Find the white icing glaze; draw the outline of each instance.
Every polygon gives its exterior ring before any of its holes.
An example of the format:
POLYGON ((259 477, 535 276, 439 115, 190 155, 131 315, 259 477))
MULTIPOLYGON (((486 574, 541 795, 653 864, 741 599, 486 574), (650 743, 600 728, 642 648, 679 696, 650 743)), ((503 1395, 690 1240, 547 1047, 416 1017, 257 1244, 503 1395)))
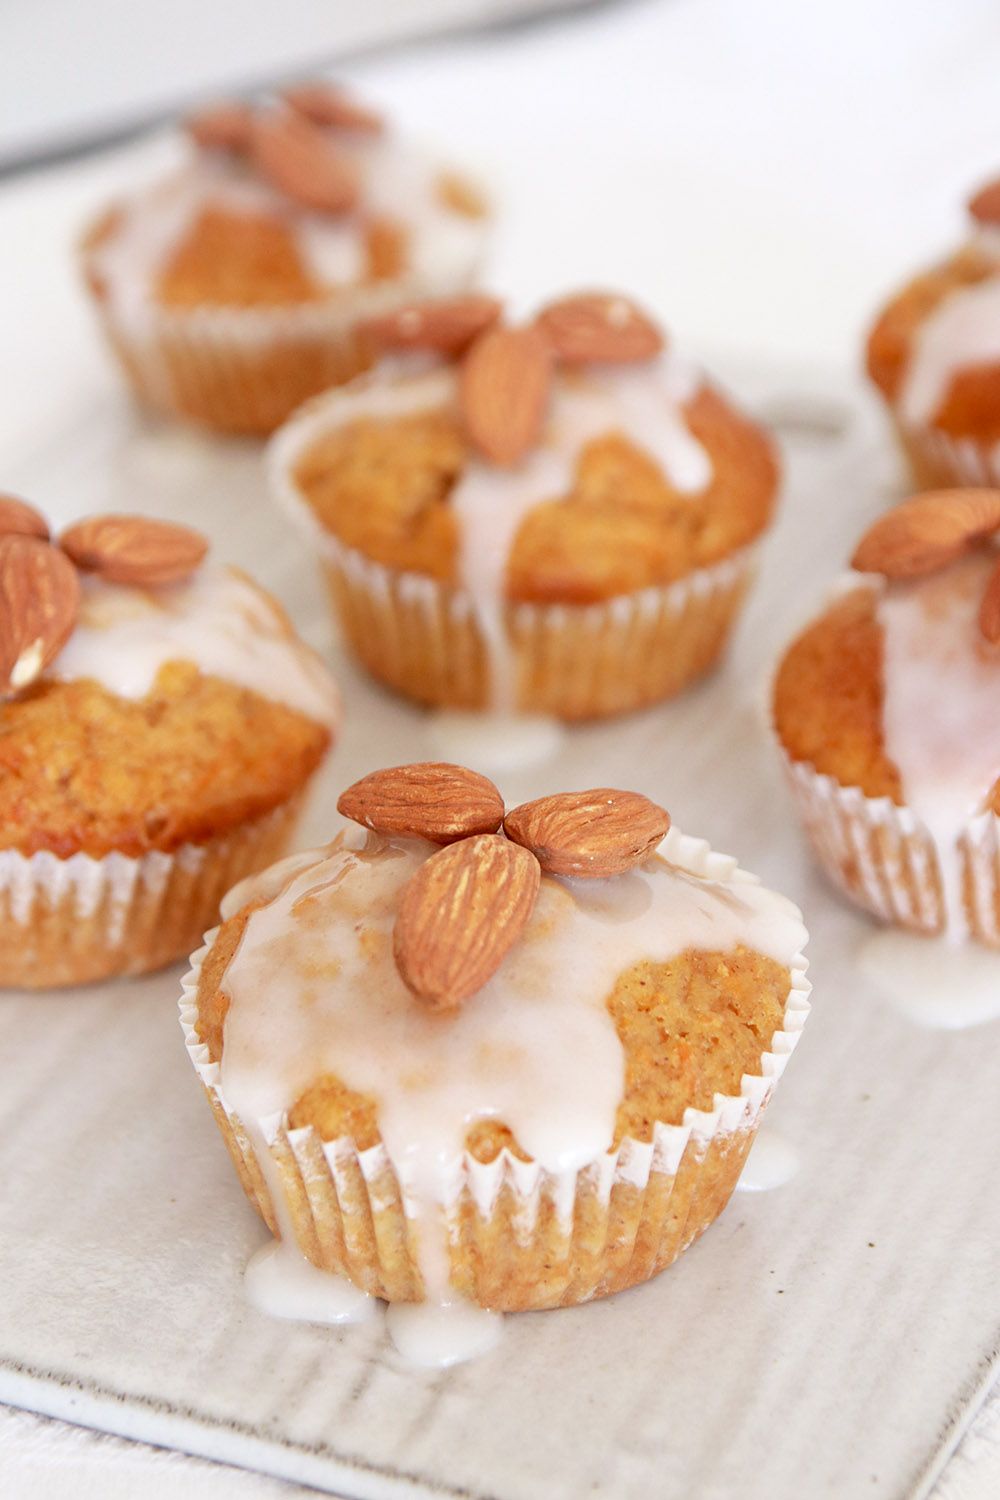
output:
MULTIPOLYGON (((539 442, 520 465, 506 469, 472 458, 450 494, 460 533, 459 584, 472 609, 489 656, 492 709, 508 716, 516 705, 515 663, 506 627, 506 571, 517 533, 529 512, 541 502, 559 499, 571 491, 581 449, 592 439, 618 432, 649 455, 679 492, 694 497, 709 485, 713 476, 709 456, 687 426, 683 410, 701 388, 701 375, 670 352, 653 361, 635 366, 594 366, 557 378, 549 418, 539 442)), ((279 478, 293 466, 304 449, 324 432, 360 419, 384 420, 455 407, 458 381, 454 369, 443 367, 400 381, 380 371, 319 402, 274 443, 273 459, 279 478)), ((317 533, 318 524, 304 500, 294 506, 299 519, 317 533)))
POLYGON ((454 1301, 447 1303, 400 1303, 389 1305, 386 1310, 386 1328, 397 1350, 408 1363, 427 1368, 444 1368, 486 1354, 499 1343, 503 1329, 503 1315, 480 1307, 467 1301, 454 1301))
POLYGON ((379 1303, 344 1278, 332 1275, 315 1266, 301 1255, 292 1240, 271 1239, 255 1253, 246 1267, 244 1282, 247 1297, 260 1312, 278 1318, 336 1325, 368 1322, 378 1315, 379 1303))
MULTIPOLYGON (((624 1079, 624 1054, 604 1001, 619 974, 641 960, 665 961, 688 949, 729 952, 741 943, 790 967, 806 938, 794 905, 735 870, 726 879, 704 879, 656 855, 641 869, 607 882, 544 879, 534 917, 496 975, 456 1014, 441 1018, 416 1001, 401 982, 392 957, 392 928, 402 887, 432 850, 424 843, 350 834, 298 870, 285 865, 286 883, 276 895, 270 878, 244 886, 244 896, 270 898, 251 915, 223 982, 229 996, 220 1084, 229 1107, 253 1133, 266 1174, 274 1175, 263 1122, 274 1131, 292 1102, 319 1077, 329 1073, 376 1102, 381 1137, 403 1188, 428 1301, 454 1301, 448 1282, 447 1233, 442 1215, 471 1124, 491 1117, 505 1121, 534 1160, 551 1173, 569 1175, 609 1150, 624 1079)), ((682 849, 684 837, 671 831, 665 849, 682 849)))
POLYGON ((557 719, 540 715, 512 715, 444 710, 431 715, 428 722, 428 737, 434 752, 433 758, 477 767, 490 774, 521 769, 551 760, 557 755, 565 739, 566 729, 557 719))
MULTIPOLYGON (((365 222, 373 215, 386 215, 404 226, 408 235, 408 262, 404 276, 429 287, 464 285, 475 270, 486 230, 483 223, 449 209, 436 191, 441 168, 411 145, 391 135, 372 139, 336 132, 337 148, 354 159, 362 180, 362 203, 356 212, 341 216, 320 214, 293 203, 239 159, 222 153, 199 152, 169 177, 132 194, 122 202, 119 223, 92 253, 94 268, 107 286, 110 308, 135 333, 148 332, 157 310, 154 295, 157 283, 174 250, 207 207, 216 207, 238 215, 278 217, 293 229, 310 273, 330 291, 364 285, 367 268, 365 222)), ((383 300, 390 282, 366 287, 383 300)))
POLYGON ((794 1145, 766 1124, 758 1129, 746 1164, 736 1185, 737 1191, 750 1192, 768 1191, 784 1185, 796 1175, 800 1166, 799 1153, 794 1145))
POLYGON ((978 283, 957 289, 948 295, 920 326, 904 377, 898 401, 899 416, 906 426, 921 427, 931 424, 958 372, 980 365, 1000 363, 1000 274, 978 283))
POLYGON ((893 1008, 913 1023, 929 1028, 950 1030, 965 1029, 1000 1017, 1000 952, 980 944, 969 943, 958 947, 947 941, 888 927, 871 934, 861 944, 858 955, 859 967, 893 1008))
POLYGON ((79 620, 69 639, 45 675, 62 680, 92 679, 120 698, 138 700, 150 693, 161 666, 179 660, 193 663, 203 673, 249 689, 273 701, 287 705, 319 723, 334 727, 339 717, 339 696, 320 658, 295 636, 284 615, 263 592, 236 570, 203 566, 189 582, 152 591, 112 584, 93 578, 85 579, 79 620))
POLYGON ((965 936, 958 840, 969 821, 981 810, 1000 770, 1000 653, 985 642, 978 627, 978 609, 994 559, 990 554, 972 555, 947 570, 913 582, 891 584, 879 597, 876 614, 884 635, 884 681, 883 730, 886 753, 900 772, 904 802, 926 826, 937 848, 949 934, 957 940, 965 936))

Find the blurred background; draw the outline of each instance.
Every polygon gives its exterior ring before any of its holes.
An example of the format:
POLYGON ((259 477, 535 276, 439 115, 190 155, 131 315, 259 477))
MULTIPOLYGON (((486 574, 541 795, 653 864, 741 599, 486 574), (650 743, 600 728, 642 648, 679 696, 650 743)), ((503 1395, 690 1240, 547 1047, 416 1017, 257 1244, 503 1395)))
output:
POLYGON ((120 144, 202 98, 325 68, 345 79, 418 134, 445 144, 494 181, 504 212, 492 262, 493 282, 520 303, 580 282, 619 285, 650 301, 679 341, 710 357, 733 356, 803 368, 856 368, 861 331, 879 298, 895 280, 959 236, 966 190, 1000 167, 1000 7, 995 0, 842 0, 826 7, 795 0, 399 0, 287 0, 270 5, 201 0, 5 0, 0 9, 0 266, 18 293, 5 298, 5 330, 17 353, 18 379, 0 426, 0 440, 19 438, 53 372, 79 361, 98 379, 93 335, 73 281, 68 249, 82 219, 111 187, 142 173, 142 146, 120 144))

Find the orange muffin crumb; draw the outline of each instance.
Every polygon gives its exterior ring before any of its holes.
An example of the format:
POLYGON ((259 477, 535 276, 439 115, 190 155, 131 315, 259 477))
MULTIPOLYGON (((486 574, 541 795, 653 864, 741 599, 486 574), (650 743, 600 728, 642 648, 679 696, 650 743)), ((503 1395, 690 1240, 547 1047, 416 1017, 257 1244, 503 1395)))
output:
MULTIPOLYGON (((653 460, 613 431, 589 442, 580 454, 572 493, 547 500, 532 509, 516 536, 507 571, 507 597, 513 602, 588 604, 674 580, 746 546, 765 529, 773 511, 778 469, 769 440, 717 393, 705 387, 690 402, 685 414, 691 431, 706 449, 714 473, 709 487, 696 497, 675 490, 653 460)), ((350 547, 393 569, 420 573, 447 585, 457 583, 459 536, 448 498, 471 455, 456 415, 440 410, 389 420, 361 419, 323 434, 303 454, 295 467, 294 479, 324 527, 350 547)))
POLYGON ((163 667, 150 694, 140 701, 120 700, 92 681, 47 681, 0 708, 0 846, 29 855, 45 849, 63 858, 79 852, 97 857, 114 850, 134 857, 151 850, 173 851, 186 842, 200 843, 263 815, 295 795, 321 760, 331 739, 328 731, 299 713, 220 679, 202 676, 194 665, 178 662, 163 667))

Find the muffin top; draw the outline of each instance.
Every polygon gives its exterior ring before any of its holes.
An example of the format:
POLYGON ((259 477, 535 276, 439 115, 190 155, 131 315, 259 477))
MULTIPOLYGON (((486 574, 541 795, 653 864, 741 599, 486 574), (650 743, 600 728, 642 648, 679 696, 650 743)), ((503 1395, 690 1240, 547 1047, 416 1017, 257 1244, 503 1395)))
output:
POLYGON ((295 309, 349 294, 344 315, 380 309, 388 290, 405 283, 421 293, 467 281, 482 249, 486 207, 473 186, 391 132, 382 118, 328 84, 302 84, 269 105, 221 104, 188 120, 189 157, 174 173, 112 206, 84 237, 84 264, 91 287, 117 317, 139 323, 157 309, 177 311, 218 308, 295 309))
POLYGON ((203 562, 207 542, 189 529, 135 517, 97 517, 74 525, 53 545, 44 518, 21 502, 0 498, 0 849, 98 857, 114 850, 132 856, 210 839, 275 808, 300 790, 327 750, 340 712, 335 688, 320 661, 295 635, 281 607, 244 574, 203 562))
POLYGON ((852 563, 860 572, 791 646, 780 665, 774 691, 774 719, 780 742, 793 761, 805 763, 842 785, 910 807, 943 844, 951 844, 970 818, 986 810, 1000 813, 1000 580, 995 541, 1000 522, 1000 490, 936 491, 903 503, 876 522, 857 547, 852 563))
POLYGON ((477 600, 585 604, 673 582, 752 544, 771 518, 777 483, 776 454, 766 434, 665 346, 663 333, 648 315, 617 293, 590 293, 567 297, 543 309, 529 327, 499 325, 500 305, 479 298, 478 327, 468 301, 428 304, 373 322, 368 332, 391 355, 372 374, 310 404, 275 440, 274 467, 278 488, 323 542, 332 539, 386 566, 468 589, 477 600))
POLYGON ((1000 184, 999 180, 980 190, 969 203, 973 234, 954 255, 912 279, 885 307, 870 333, 867 346, 867 371, 906 428, 933 427, 951 436, 992 443, 1000 439, 1000 184))
POLYGON ((483 1163, 505 1149, 555 1172, 578 1168, 629 1139, 649 1143, 658 1124, 680 1123, 688 1109, 713 1110, 720 1094, 739 1096, 744 1074, 759 1075, 783 1022, 791 988, 802 990, 800 950, 806 938, 797 910, 703 846, 671 829, 666 813, 642 796, 606 789, 546 797, 508 812, 493 784, 457 766, 422 765, 375 773, 345 793, 339 807, 365 826, 236 887, 223 906, 224 921, 201 963, 193 998, 195 1030, 209 1061, 219 1064, 227 1108, 263 1129, 312 1126, 325 1141, 348 1136, 361 1151, 382 1144, 407 1185, 434 1198, 464 1150, 483 1163))

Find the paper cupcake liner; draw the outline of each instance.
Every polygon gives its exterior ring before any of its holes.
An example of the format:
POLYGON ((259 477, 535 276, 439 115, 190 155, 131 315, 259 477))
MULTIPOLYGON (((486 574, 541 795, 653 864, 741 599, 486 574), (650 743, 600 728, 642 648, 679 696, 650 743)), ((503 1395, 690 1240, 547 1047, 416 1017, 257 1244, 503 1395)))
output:
POLYGON ((150 408, 231 433, 262 435, 272 432, 306 400, 332 386, 343 384, 369 367, 372 355, 357 334, 359 322, 415 300, 463 291, 472 277, 445 283, 426 277, 374 284, 322 302, 275 308, 215 308, 169 309, 150 304, 137 316, 121 317, 88 277, 101 326, 139 400, 150 408))
MULTIPOLYGON (((791 984, 781 1026, 762 1055, 759 1074, 743 1075, 738 1095, 716 1094, 711 1111, 686 1110, 681 1125, 656 1124, 650 1143, 628 1138, 578 1172, 550 1173, 503 1150, 491 1164, 482 1164, 465 1152, 441 1181, 441 1210, 447 1227, 450 1286, 474 1302, 501 1311, 541 1309, 593 1300, 642 1281, 669 1265, 723 1210, 740 1174, 763 1112, 795 1046, 809 1010, 805 959, 798 954, 791 964, 791 984)), ((348 1137, 324 1142, 312 1127, 290 1130, 283 1115, 245 1123, 230 1109, 223 1091, 220 1067, 197 1035, 197 992, 201 967, 216 934, 211 931, 183 983, 180 1017, 186 1044, 246 1193, 274 1234, 288 1233, 310 1261, 389 1301, 423 1300, 418 1250, 421 1232, 442 1232, 440 1220, 424 1226, 406 1183, 382 1144, 360 1152, 348 1137)), ((710 878, 734 879, 735 862, 699 841, 676 835, 687 868, 710 878)))
POLYGON ((954 486, 990 487, 1000 485, 1000 445, 982 444, 971 438, 957 438, 933 429, 909 429, 896 422, 897 433, 919 489, 927 489, 954 486))
POLYGON ((302 793, 263 817, 202 844, 186 844, 170 854, 156 851, 134 858, 115 852, 96 858, 80 853, 63 860, 48 851, 26 856, 12 849, 0 852, 0 986, 35 988, 80 984, 116 975, 137 974, 158 968, 189 954, 209 923, 217 921, 220 899, 236 881, 269 865, 284 852, 301 809, 302 793))
POLYGON ((343 635, 370 674, 396 691, 427 705, 463 709, 513 708, 575 721, 633 711, 673 696, 713 667, 723 652, 755 571, 757 548, 754 544, 666 585, 644 589, 586 606, 522 603, 507 606, 502 623, 511 657, 499 666, 471 594, 421 574, 391 569, 348 547, 324 529, 294 482, 293 471, 299 454, 324 426, 325 402, 315 402, 283 430, 271 449, 271 478, 276 498, 319 554, 343 635), (497 700, 496 678, 509 676, 511 704, 497 700))
POLYGON ((896 805, 888 797, 868 798, 858 787, 846 787, 804 763, 783 756, 797 812, 822 867, 841 891, 880 920, 928 934, 949 933, 1000 948, 1000 819, 990 811, 971 819, 957 842, 956 873, 950 900, 961 904, 961 910, 949 909, 938 850, 929 831, 908 807, 896 805))

